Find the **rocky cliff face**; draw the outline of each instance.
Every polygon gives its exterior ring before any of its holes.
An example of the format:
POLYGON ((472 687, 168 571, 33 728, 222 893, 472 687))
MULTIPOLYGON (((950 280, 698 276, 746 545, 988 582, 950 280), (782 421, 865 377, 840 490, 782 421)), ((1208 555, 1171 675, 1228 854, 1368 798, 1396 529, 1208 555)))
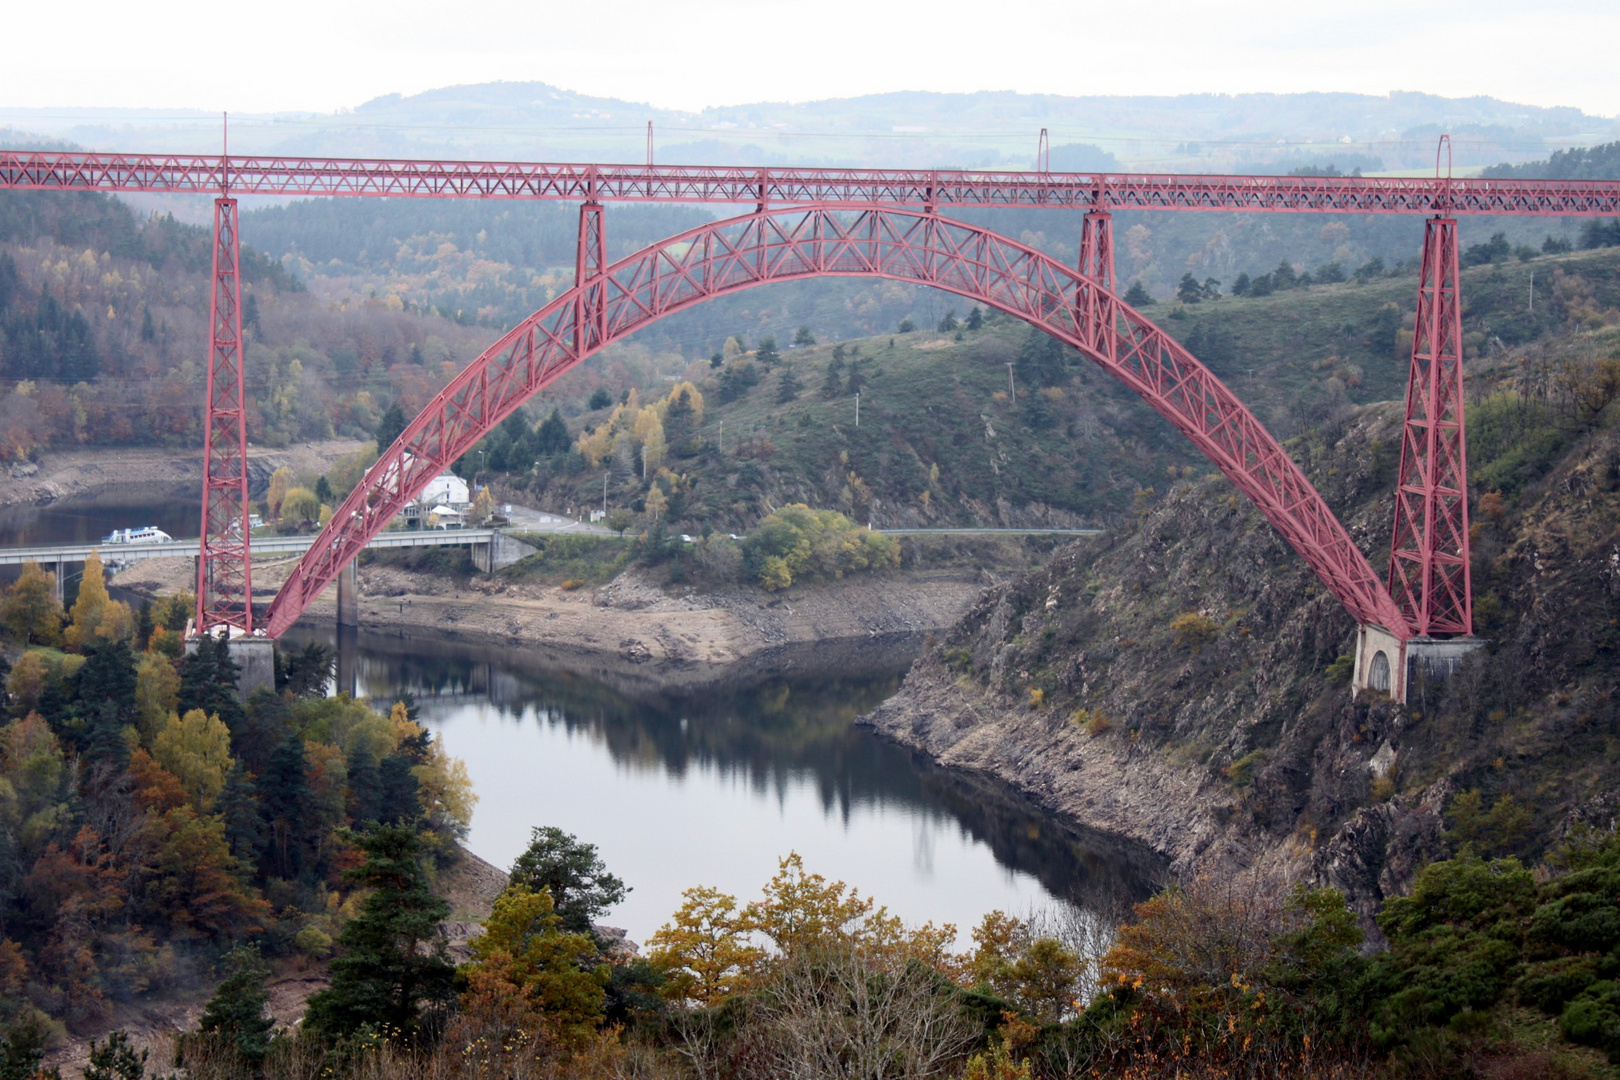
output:
MULTIPOLYGON (((916 663, 899 694, 865 719, 879 730, 950 765, 987 772, 1018 786, 1054 814, 1150 844, 1182 875, 1258 863, 1339 886, 1365 914, 1407 884, 1418 866, 1449 851, 1443 813, 1457 791, 1479 788, 1487 808, 1509 794, 1532 815, 1519 829, 1487 838, 1500 852, 1535 857, 1577 818, 1608 826, 1620 771, 1609 750, 1620 730, 1615 677, 1620 629, 1620 438, 1611 427, 1561 431, 1517 486, 1476 513, 1475 593, 1489 647, 1446 686, 1420 688, 1408 707, 1349 698, 1347 654, 1353 652, 1353 623, 1298 558, 1223 477, 1182 478, 1108 537, 1068 546, 1043 570, 985 593, 966 617, 916 663)), ((1289 446, 1377 567, 1387 561, 1391 488, 1398 463, 1399 410, 1377 405, 1289 446)), ((1529 454, 1520 438, 1492 442, 1481 468, 1488 474, 1504 458, 1529 454)))

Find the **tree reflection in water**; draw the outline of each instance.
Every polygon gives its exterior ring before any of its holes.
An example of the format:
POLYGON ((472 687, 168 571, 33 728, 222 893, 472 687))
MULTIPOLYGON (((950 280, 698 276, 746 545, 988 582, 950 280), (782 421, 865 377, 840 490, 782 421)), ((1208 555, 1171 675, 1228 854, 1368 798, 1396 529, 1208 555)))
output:
MULTIPOLYGON (((954 822, 968 837, 987 846, 999 866, 1031 875, 1052 895, 1091 910, 1117 910, 1122 902, 1144 898, 1163 877, 1164 861, 1136 845, 1059 822, 992 778, 947 770, 853 723, 895 692, 922 642, 919 635, 784 650, 706 683, 694 669, 665 670, 582 654, 555 656, 536 650, 362 631, 354 641, 344 640, 344 679, 384 704, 409 691, 429 716, 467 702, 490 708, 515 725, 532 720, 603 748, 619 770, 662 778, 710 772, 778 802, 794 787, 811 786, 824 813, 837 815, 847 828, 853 811, 865 806, 897 806, 954 822)), ((289 633, 288 642, 333 638, 329 631, 289 633)), ((928 837, 914 838, 917 860, 930 858, 928 837)), ((615 868, 633 878, 633 868, 615 868)))

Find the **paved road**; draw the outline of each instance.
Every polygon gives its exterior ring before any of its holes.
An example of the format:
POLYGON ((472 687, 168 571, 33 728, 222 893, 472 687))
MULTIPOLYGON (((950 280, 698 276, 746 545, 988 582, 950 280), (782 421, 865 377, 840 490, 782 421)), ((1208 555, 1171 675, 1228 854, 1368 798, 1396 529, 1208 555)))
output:
POLYGON ((873 531, 888 535, 962 535, 973 534, 996 535, 1068 535, 1083 536, 1100 535, 1105 530, 1097 529, 1002 528, 904 528, 902 529, 874 529, 873 531))
POLYGON ((515 531, 574 533, 597 535, 613 535, 611 531, 600 525, 582 523, 570 518, 514 504, 503 504, 501 510, 511 523, 510 528, 515 531))

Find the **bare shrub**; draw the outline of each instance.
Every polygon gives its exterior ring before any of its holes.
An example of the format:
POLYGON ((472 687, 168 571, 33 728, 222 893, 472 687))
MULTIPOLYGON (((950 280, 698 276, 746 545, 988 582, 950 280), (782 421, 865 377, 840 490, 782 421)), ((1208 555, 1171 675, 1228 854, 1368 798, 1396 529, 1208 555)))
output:
POLYGON ((961 1064, 976 1035, 949 984, 929 966, 890 955, 863 953, 837 944, 785 957, 776 967, 755 1009, 751 1044, 759 1055, 764 1074, 779 1080, 819 1080, 833 1076, 864 1080, 917 1080, 948 1075, 961 1064))

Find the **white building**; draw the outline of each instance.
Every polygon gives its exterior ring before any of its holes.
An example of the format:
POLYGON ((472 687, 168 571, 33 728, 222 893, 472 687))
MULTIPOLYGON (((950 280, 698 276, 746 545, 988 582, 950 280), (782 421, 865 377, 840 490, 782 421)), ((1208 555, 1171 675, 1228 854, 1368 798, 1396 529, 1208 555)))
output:
POLYGON ((464 480, 450 472, 446 472, 431 480, 417 498, 423 505, 432 506, 447 504, 454 507, 471 505, 471 494, 468 484, 464 480))

